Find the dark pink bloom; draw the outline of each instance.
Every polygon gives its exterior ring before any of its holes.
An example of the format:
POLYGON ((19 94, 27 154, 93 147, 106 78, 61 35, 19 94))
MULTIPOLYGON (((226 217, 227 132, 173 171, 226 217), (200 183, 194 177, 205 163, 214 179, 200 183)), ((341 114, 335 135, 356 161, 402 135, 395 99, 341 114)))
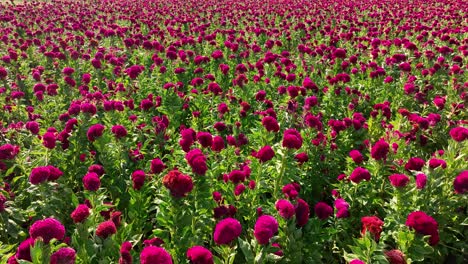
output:
POLYGON ((430 235, 429 244, 433 246, 437 244, 439 241, 438 224, 435 219, 425 213, 421 211, 416 211, 409 214, 405 224, 409 227, 413 229, 418 233, 425 235, 430 235))
POLYGON ((357 183, 361 182, 363 180, 369 181, 371 177, 370 173, 367 169, 360 167, 358 167, 354 169, 349 178, 352 182, 357 183))
POLYGON ((421 173, 420 173, 416 175, 415 178, 417 189, 423 189, 425 186, 427 182, 427 176, 425 174, 421 173))
POLYGON ((143 264, 173 264, 171 256, 164 248, 160 247, 153 246, 149 246, 144 248, 140 255, 140 263, 143 264))
POLYGON ((458 141, 456 142, 461 142, 467 139, 468 139, 468 129, 464 127, 454 127, 456 128, 452 128, 449 133, 453 140, 458 141))
POLYGON ((386 159, 387 155, 389 151, 389 144, 382 139, 381 139, 375 143, 372 147, 371 150, 371 155, 373 159, 379 160, 386 159))
POLYGON ((425 161, 422 159, 417 157, 413 157, 408 160, 408 161, 405 165, 405 169, 408 170, 413 170, 420 171, 425 164, 425 161))
POLYGON ((136 190, 140 190, 144 184, 146 176, 144 171, 140 170, 137 170, 133 172, 131 176, 133 185, 133 188, 136 190))
POLYGON ((157 174, 163 171, 166 167, 164 163, 158 158, 154 158, 156 159, 151 160, 150 169, 153 174, 157 174))
POLYGON ((214 151, 219 152, 225 148, 225 146, 224 139, 220 136, 215 136, 213 139, 212 145, 211 148, 214 151))
POLYGON ((132 245, 129 241, 124 241, 126 242, 123 242, 120 248, 120 253, 119 264, 132 264, 133 262, 132 256, 130 252, 133 246, 132 245))
MULTIPOLYGON (((30 237, 21 242, 18 247, 15 255, 13 256, 17 259, 23 260, 32 261, 32 258, 30 252, 31 247, 34 246, 34 241, 36 240, 30 237)), ((15 262, 13 263, 17 263, 19 262, 15 262)))
POLYGON ((111 132, 115 135, 116 138, 121 138, 126 136, 127 135, 127 131, 124 126, 120 125, 116 125, 111 128, 111 132))
POLYGON ((299 184, 295 183, 289 183, 291 184, 286 184, 282 189, 283 194, 288 198, 294 200, 298 196, 300 189, 300 188, 299 184))
POLYGON ((275 154, 273 150, 269 145, 263 147, 257 152, 256 157, 257 158, 258 158, 261 163, 263 163, 270 160, 274 157, 275 154))
POLYGON ((358 164, 362 163, 363 159, 363 155, 357 150, 351 150, 349 153, 349 155, 356 164, 358 164))
POLYGON ((262 119, 262 124, 268 132, 278 132, 280 128, 278 123, 276 119, 275 118, 270 116, 267 116, 262 119))
POLYGON ((269 243, 269 241, 278 231, 279 226, 277 221, 273 216, 267 215, 261 215, 257 220, 254 229, 254 235, 260 245, 265 245, 269 243))
POLYGON ((217 245, 228 244, 229 244, 234 240, 240 235, 242 231, 242 227, 239 221, 233 218, 225 218, 218 223, 215 228, 214 235, 214 240, 217 245))
POLYGON ((90 172, 85 175, 82 180, 84 186, 86 190, 93 191, 97 191, 100 187, 101 183, 98 174, 94 173, 95 172, 90 172))
POLYGON ((407 262, 404 253, 399 250, 395 249, 387 251, 384 252, 385 256, 390 264, 407 264, 407 262))
POLYGON ((42 136, 43 144, 46 148, 50 149, 54 149, 56 145, 56 140, 55 133, 51 132, 47 132, 42 136))
POLYGON ((376 216, 367 216, 361 218, 362 228, 361 234, 365 234, 366 232, 370 232, 374 239, 377 241, 380 239, 380 234, 381 234, 384 223, 381 219, 376 216))
POLYGON ((245 181, 245 180, 247 176, 245 172, 240 170, 234 170, 230 172, 228 176, 228 179, 235 184, 245 181))
POLYGON ((101 238, 104 239, 116 233, 118 231, 114 222, 110 220, 109 220, 99 224, 96 230, 96 235, 101 238))
POLYGON ((75 262, 76 257, 76 253, 74 249, 69 247, 63 247, 65 248, 61 248, 52 254, 50 258, 50 264, 74 264, 75 262))
POLYGON ((80 223, 86 220, 90 214, 90 210, 88 206, 85 204, 79 204, 74 211, 70 215, 74 222, 75 223, 80 223))
POLYGON ((171 170, 163 179, 163 185, 170 190, 171 195, 177 198, 184 197, 193 189, 193 183, 191 177, 183 174, 177 170, 171 170))
POLYGON ((296 217, 296 222, 299 227, 302 227, 306 225, 309 219, 309 215, 310 211, 309 206, 305 201, 301 199, 297 199, 297 203, 295 207, 296 217))
POLYGON ((65 229, 61 222, 53 218, 45 218, 47 219, 37 221, 30 227, 29 232, 31 238, 36 239, 41 237, 43 241, 47 244, 50 240, 54 239, 61 240, 65 237, 65 229))
POLYGON ((285 130, 283 137, 282 146, 286 148, 293 149, 300 149, 302 145, 303 140, 301 134, 295 129, 291 129, 293 128, 285 130))
POLYGON ((309 160, 309 158, 307 154, 308 153, 303 152, 301 153, 297 153, 299 154, 295 155, 295 159, 300 165, 301 163, 301 165, 309 160))
POLYGON ((388 177, 392 185, 392 186, 397 187, 405 187, 409 182, 409 178, 407 175, 403 174, 393 174, 388 177))
POLYGON ((468 170, 467 170, 460 172, 460 173, 455 179, 453 184, 454 186, 455 192, 458 194, 463 194, 467 192, 468 190, 468 170))
POLYGON ((185 156, 185 158, 190 166, 191 166, 193 172, 200 175, 205 175, 206 171, 208 170, 206 162, 206 158, 200 149, 193 149, 188 152, 185 156))
POLYGON ((244 184, 240 183, 241 184, 236 185, 234 192, 235 196, 239 196, 240 195, 245 191, 246 187, 244 184))
POLYGON ((344 199, 340 198, 337 198, 334 203, 336 210, 336 217, 339 218, 345 218, 349 217, 349 205, 344 199))
POLYGON ((441 159, 436 159, 434 158, 429 160, 429 167, 432 169, 436 169, 434 168, 440 167, 444 169, 448 166, 447 165, 445 161, 441 159))
POLYGON ((324 220, 329 217, 333 214, 333 208, 329 205, 323 202, 319 202, 315 205, 314 210, 314 211, 316 215, 320 220, 324 220))
POLYGON ((287 200, 281 199, 276 202, 275 206, 280 216, 286 219, 288 219, 292 218, 295 214, 295 208, 293 204, 289 201, 287 200))
POLYGON ((36 185, 41 183, 47 181, 48 178, 50 174, 50 171, 48 167, 46 166, 43 166, 39 167, 33 168, 30 174, 29 180, 31 184, 36 185))
POLYGON ((0 147, 0 160, 10 160, 14 159, 19 152, 19 146, 17 146, 9 144, 5 144, 1 146, 0 147))
POLYGON ((95 124, 90 127, 87 132, 87 136, 88 140, 92 142, 96 140, 98 137, 102 136, 103 132, 105 128, 102 124, 95 124))
POLYGON ((191 263, 192 264, 213 264, 214 262, 212 253, 207 249, 201 246, 193 246, 187 250, 187 258, 191 263))
POLYGON ((63 174, 63 172, 59 169, 51 165, 46 166, 46 167, 49 171, 49 175, 47 179, 47 181, 54 181, 60 178, 63 174))
POLYGON ((202 146, 203 147, 211 147, 212 145, 213 139, 212 135, 208 132, 198 132, 196 137, 198 141, 202 146))

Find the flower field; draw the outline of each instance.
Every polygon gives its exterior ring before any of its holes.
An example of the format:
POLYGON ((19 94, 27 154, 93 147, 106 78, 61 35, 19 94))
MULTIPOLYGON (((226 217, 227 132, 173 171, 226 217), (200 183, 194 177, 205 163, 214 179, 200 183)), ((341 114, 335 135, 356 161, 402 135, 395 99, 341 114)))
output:
POLYGON ((468 2, 453 0, 376 1, 370 0, 307 1, 303 0, 98 0, 54 0, 50 1, 1 1, 0 15, 0 263, 70 264, 75 263, 165 264, 174 263, 210 264, 267 263, 468 263, 468 35, 468 2))

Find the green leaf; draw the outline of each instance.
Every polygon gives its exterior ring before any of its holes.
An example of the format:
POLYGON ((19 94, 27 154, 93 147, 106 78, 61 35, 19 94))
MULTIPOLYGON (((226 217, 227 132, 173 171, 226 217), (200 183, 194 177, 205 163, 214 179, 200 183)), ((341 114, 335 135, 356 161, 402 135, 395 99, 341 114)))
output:
POLYGON ((254 257, 250 244, 238 237, 239 245, 244 255, 247 262, 248 263, 252 263, 252 262, 254 259, 254 257))

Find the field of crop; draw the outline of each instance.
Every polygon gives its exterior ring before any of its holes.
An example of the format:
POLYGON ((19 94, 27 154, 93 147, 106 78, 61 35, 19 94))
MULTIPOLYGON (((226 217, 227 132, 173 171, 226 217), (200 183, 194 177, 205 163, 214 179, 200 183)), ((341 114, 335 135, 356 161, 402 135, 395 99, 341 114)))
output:
POLYGON ((468 263, 468 254, 468 26, 468 2, 453 0, 340 0, 336 1, 276 0, 56 0, 0 2, 0 263, 70 264, 139 263, 146 264, 341 263, 468 263))

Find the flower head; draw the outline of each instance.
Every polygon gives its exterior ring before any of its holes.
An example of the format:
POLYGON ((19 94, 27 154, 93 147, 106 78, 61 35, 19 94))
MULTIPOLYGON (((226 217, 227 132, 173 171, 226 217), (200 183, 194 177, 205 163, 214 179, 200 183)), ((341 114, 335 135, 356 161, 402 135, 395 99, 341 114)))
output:
POLYGON ((272 216, 268 215, 261 215, 257 220, 254 229, 254 235, 260 245, 264 245, 268 244, 270 239, 274 236, 274 234, 278 232, 278 223, 276 219, 272 216))
POLYGON ((201 246, 193 246, 187 250, 187 257, 189 261, 193 264, 213 264, 214 262, 212 253, 207 249, 201 246))
POLYGON ((140 260, 141 264, 173 264, 171 256, 164 248, 153 246, 149 246, 144 248, 140 255, 140 260))
POLYGON ((228 244, 230 243, 240 235, 242 231, 242 227, 239 221, 233 218, 226 218, 217 223, 214 232, 214 240, 217 245, 228 244))
POLYGON ((171 170, 163 179, 163 185, 170 190, 171 195, 177 198, 184 197, 193 189, 193 183, 191 177, 183 174, 177 170, 171 170))
POLYGON ((31 238, 36 239, 41 237, 43 241, 47 244, 50 240, 54 239, 61 240, 64 238, 65 232, 65 227, 61 223, 61 222, 53 218, 45 218, 47 219, 37 221, 30 227, 29 232, 31 238))

